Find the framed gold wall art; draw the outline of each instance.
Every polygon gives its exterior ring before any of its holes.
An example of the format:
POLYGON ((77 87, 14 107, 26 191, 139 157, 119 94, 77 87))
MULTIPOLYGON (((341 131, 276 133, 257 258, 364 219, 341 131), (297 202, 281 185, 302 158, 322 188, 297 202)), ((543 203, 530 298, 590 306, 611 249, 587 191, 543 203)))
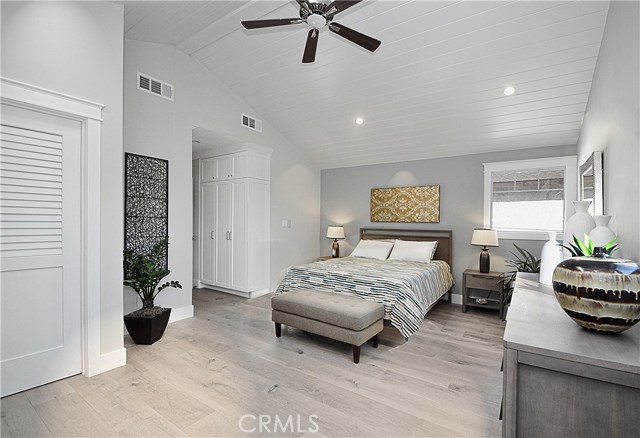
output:
POLYGON ((428 186, 385 188, 371 188, 371 214, 370 218, 371 222, 393 222, 416 223, 440 223, 440 218, 439 185, 432 185, 428 186))

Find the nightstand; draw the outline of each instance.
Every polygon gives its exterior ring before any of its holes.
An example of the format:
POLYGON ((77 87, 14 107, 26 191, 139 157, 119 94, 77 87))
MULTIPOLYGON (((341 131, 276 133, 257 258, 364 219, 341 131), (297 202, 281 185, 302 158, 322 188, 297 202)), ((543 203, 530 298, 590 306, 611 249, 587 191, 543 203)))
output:
POLYGON ((463 274, 463 285, 462 312, 466 312, 469 307, 481 307, 498 310, 501 320, 504 315, 504 298, 503 289, 499 281, 503 274, 502 272, 496 272, 482 273, 477 270, 466 269, 463 274), (477 291, 485 291, 481 294, 477 291))

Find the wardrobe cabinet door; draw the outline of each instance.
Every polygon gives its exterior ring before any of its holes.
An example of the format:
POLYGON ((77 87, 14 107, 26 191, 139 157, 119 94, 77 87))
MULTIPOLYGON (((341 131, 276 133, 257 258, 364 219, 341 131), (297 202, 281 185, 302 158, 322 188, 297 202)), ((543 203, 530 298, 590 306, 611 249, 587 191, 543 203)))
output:
POLYGON ((230 185, 232 194, 231 199, 231 219, 232 223, 231 230, 231 289, 247 290, 247 187, 247 182, 234 182, 230 185))
POLYGON ((201 226, 201 252, 200 281, 209 284, 214 284, 215 278, 215 243, 218 237, 216 227, 217 193, 217 185, 212 183, 201 184, 201 215, 202 219, 201 226))
POLYGON ((221 182, 216 184, 217 191, 216 216, 216 230, 217 236, 215 246, 215 285, 223 287, 229 287, 231 270, 230 247, 232 235, 231 226, 231 182, 221 182))

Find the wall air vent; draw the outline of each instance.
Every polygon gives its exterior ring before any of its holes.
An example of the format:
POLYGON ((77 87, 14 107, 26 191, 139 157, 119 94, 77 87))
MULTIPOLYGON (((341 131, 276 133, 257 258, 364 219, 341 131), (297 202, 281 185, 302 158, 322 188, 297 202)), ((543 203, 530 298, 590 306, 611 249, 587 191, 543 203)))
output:
POLYGON ((155 79, 148 75, 138 72, 137 81, 137 89, 148 92, 172 101, 173 101, 173 86, 165 82, 155 79))
POLYGON ((241 114, 241 122, 242 126, 243 126, 258 132, 262 132, 262 121, 258 119, 252 117, 245 114, 241 114))

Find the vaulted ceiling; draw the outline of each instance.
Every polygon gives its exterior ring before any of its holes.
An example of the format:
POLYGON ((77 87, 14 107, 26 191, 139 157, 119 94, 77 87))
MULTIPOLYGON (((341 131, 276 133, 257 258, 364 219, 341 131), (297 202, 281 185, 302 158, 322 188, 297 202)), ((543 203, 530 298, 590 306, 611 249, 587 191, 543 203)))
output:
POLYGON ((250 115, 267 121, 294 144, 305 150, 322 169, 525 148, 576 144, 584 115, 608 9, 608 2, 485 1, 366 0, 335 16, 334 21, 383 41, 373 54, 323 28, 320 33, 315 63, 300 63, 309 27, 306 23, 266 29, 246 30, 239 24, 241 20, 299 17, 299 6, 293 1, 231 1, 201 2, 125 2, 125 38, 169 44, 197 59, 257 112, 250 115), (509 85, 515 88, 513 96, 504 96, 503 89, 509 85), (365 119, 362 125, 354 124, 357 117, 365 119))

